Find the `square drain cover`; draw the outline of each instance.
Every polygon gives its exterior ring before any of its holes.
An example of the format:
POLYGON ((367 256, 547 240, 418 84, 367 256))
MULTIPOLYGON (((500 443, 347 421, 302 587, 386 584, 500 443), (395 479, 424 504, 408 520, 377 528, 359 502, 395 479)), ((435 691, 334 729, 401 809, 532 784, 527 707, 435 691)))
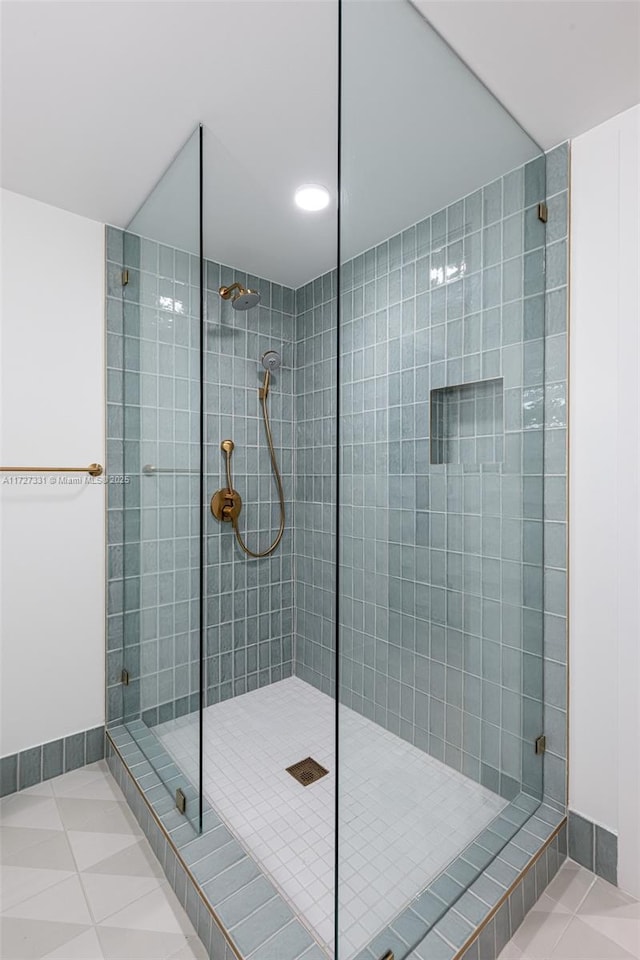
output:
POLYGON ((304 786, 308 786, 328 774, 329 771, 323 767, 316 761, 309 757, 285 769, 304 786))

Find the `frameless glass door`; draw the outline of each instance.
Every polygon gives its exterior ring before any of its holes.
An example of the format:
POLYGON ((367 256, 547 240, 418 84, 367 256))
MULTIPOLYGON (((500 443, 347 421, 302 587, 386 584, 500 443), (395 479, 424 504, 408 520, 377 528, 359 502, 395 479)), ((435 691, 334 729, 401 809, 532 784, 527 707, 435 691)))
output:
MULTIPOLYGON (((534 746, 542 727, 542 567, 544 283, 544 226, 537 207, 545 198, 545 160, 539 149, 409 3, 342 0, 341 131, 340 399, 339 434, 340 565, 338 671, 338 958, 407 956, 538 806, 542 793, 542 760, 534 746)), ((451 931, 453 947, 463 946, 465 927, 451 931)))
POLYGON ((124 487, 124 593, 125 611, 123 651, 125 724, 169 791, 165 803, 175 803, 197 830, 201 825, 201 778, 202 572, 202 460, 203 438, 202 389, 202 271, 201 228, 202 190, 202 130, 197 128, 129 224, 124 234, 123 349, 124 472, 129 481, 124 487), (177 764, 160 735, 169 726, 179 739, 186 762, 177 764))

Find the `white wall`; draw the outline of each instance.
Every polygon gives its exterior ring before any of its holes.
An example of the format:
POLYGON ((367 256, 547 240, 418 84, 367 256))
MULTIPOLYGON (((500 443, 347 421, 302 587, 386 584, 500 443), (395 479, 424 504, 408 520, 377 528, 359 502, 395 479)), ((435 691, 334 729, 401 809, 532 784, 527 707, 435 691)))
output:
POLYGON ((639 439, 640 435, 640 241, 640 198, 639 105, 574 140, 572 147, 572 219, 570 373, 570 808, 619 835, 619 886, 640 897, 640 563, 639 439))
MULTIPOLYGON (((15 486, 3 482, 0 474, 1 565, 0 570, 1 676, 0 756, 104 723, 105 543, 105 492, 103 484, 73 486, 54 484, 15 486)), ((103 225, 4 190, 2 194, 2 282, 0 454, 2 465, 82 465, 105 459, 104 418, 103 225)))

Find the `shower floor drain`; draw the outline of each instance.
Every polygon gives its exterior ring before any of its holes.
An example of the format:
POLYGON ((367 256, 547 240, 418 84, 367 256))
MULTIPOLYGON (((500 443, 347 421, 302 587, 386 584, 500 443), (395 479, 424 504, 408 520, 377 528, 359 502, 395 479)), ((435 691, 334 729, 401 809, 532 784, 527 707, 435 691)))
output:
POLYGON ((285 769, 300 783, 306 787, 328 774, 329 771, 323 767, 316 761, 310 757, 304 759, 285 769))

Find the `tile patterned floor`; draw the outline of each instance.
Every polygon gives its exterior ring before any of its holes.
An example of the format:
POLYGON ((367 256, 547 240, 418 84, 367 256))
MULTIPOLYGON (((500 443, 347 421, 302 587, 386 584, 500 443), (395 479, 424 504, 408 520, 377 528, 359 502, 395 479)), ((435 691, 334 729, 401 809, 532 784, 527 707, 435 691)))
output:
POLYGON ((640 956, 640 903, 571 861, 566 861, 544 894, 529 913, 513 938, 500 955, 500 960, 638 960, 640 956))
MULTIPOLYGON (((297 678, 290 678, 204 710, 205 790, 208 800, 269 875, 284 896, 330 951, 333 937, 334 729, 334 700, 297 678), (288 774, 285 768, 311 755, 331 773, 305 789, 288 774)), ((504 800, 348 708, 341 709, 341 800, 340 834, 342 855, 340 892, 341 954, 346 960, 354 956, 403 909, 507 805, 504 800)), ((197 738, 193 734, 194 717, 184 717, 154 728, 164 745, 192 780, 197 771, 197 738)))
MULTIPOLYGON (((0 957, 7 960, 206 960, 206 955, 188 919, 163 877, 161 869, 103 761, 16 794, 0 801, 0 850, 2 879, 0 933, 0 957)), ((640 903, 568 860, 502 953, 499 960, 640 960, 640 903)))
POLYGON ((2 885, 0 895, 0 956, 5 960, 165 960, 206 960, 206 954, 188 918, 165 879, 160 866, 103 760, 0 800, 0 856, 2 885))

